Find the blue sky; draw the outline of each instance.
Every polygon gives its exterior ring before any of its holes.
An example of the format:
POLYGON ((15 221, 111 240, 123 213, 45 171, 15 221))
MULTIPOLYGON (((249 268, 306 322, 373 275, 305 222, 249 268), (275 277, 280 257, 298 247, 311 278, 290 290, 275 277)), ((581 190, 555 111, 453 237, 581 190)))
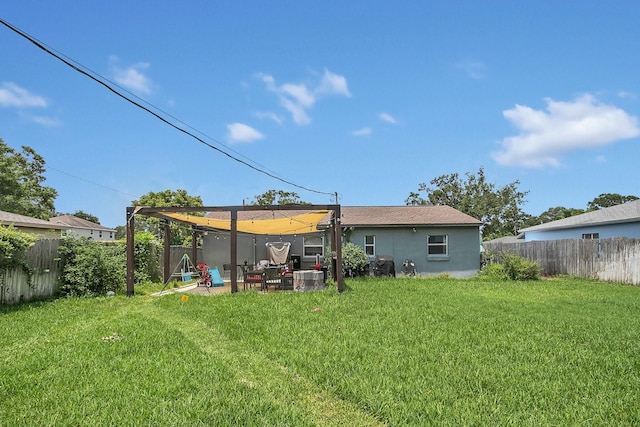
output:
POLYGON ((553 206, 582 208, 602 192, 640 196, 638 161, 640 157, 640 58, 638 54, 640 2, 528 1, 396 1, 277 1, 104 2, 22 0, 0 6, 1 18, 142 100, 155 111, 231 155, 311 191, 286 184, 239 163, 167 125, 49 55, 4 26, 0 26, 0 137, 11 147, 31 146, 46 159, 46 184, 57 189, 56 210, 67 213, 82 210, 97 216, 105 226, 124 225, 125 209, 135 199, 151 191, 183 189, 202 198, 205 205, 239 205, 272 188, 297 192, 305 202, 333 204, 336 191, 343 205, 402 205, 411 191, 443 174, 484 171, 489 181, 500 187, 519 179, 521 191, 529 191, 524 211, 535 216, 553 206))

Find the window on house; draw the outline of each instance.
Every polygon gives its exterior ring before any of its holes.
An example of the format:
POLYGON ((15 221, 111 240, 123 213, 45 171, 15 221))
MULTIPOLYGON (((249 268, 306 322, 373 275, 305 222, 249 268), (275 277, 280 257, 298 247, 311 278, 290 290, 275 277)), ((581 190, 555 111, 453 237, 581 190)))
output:
POLYGON ((311 236, 307 237, 304 237, 303 242, 303 256, 310 257, 318 255, 323 256, 324 254, 324 238, 321 236, 311 236))
POLYGON ((599 239, 599 233, 584 233, 586 234, 582 234, 582 239, 599 239))
POLYGON ((448 255, 448 235, 429 235, 427 238, 427 255, 448 255))
POLYGON ((99 231, 99 237, 102 238, 102 231, 99 231))
POLYGON ((374 256, 376 252, 375 251, 375 237, 376 236, 373 235, 369 236, 365 236, 365 241, 364 245, 366 255, 374 256))

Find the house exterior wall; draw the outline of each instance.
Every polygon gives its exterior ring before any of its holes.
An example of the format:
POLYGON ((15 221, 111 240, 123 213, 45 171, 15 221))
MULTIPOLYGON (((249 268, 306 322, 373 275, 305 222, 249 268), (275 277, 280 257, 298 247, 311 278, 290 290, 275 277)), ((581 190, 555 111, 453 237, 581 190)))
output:
MULTIPOLYGON (((315 257, 303 257, 303 251, 304 247, 303 242, 304 236, 311 236, 310 234, 303 235, 281 236, 276 236, 250 235, 238 233, 237 250, 237 260, 239 265, 243 265, 246 263, 249 267, 253 267, 261 260, 269 260, 266 243, 271 242, 288 242, 291 244, 290 251, 290 255, 297 255, 301 257, 301 269, 312 269, 315 263, 315 257)), ((210 233, 203 237, 203 261, 211 266, 217 266, 220 271, 223 272, 223 264, 230 262, 230 237, 229 233, 210 233)), ((325 236, 324 233, 318 233, 312 236, 325 236)), ((325 247, 329 244, 329 240, 325 238, 325 247)))
MULTIPOLYGON (((368 227, 349 229, 343 236, 343 243, 349 241, 363 248, 365 247, 365 236, 375 236, 375 254, 369 257, 371 261, 375 260, 375 255, 390 255, 394 258, 396 273, 403 272, 403 259, 413 259, 418 274, 425 276, 447 273, 454 277, 471 277, 479 272, 480 262, 480 235, 478 226, 455 226, 453 227, 414 227, 398 227, 368 227), (447 255, 428 256, 427 251, 427 239, 428 235, 447 235, 448 251, 447 255)), ((255 266, 259 261, 268 259, 266 242, 291 242, 290 255, 301 255, 301 269, 312 269, 316 261, 315 256, 305 257, 303 241, 305 235, 289 236, 255 236, 238 233, 237 252, 237 262, 242 266, 246 262, 249 267, 255 266)), ((216 267, 223 273, 223 264, 230 262, 230 237, 228 233, 210 233, 203 237, 203 262, 216 267)), ((324 249, 330 245, 329 230, 314 235, 324 237, 324 249)), ((322 257, 319 262, 324 263, 322 257)))
POLYGON ((93 240, 102 241, 111 241, 115 239, 115 232, 110 230, 98 230, 79 228, 71 228, 63 233, 63 235, 73 235, 77 236, 86 237, 93 240))
POLYGON ((367 228, 355 228, 349 232, 347 240, 365 249, 365 236, 375 236, 375 253, 369 257, 372 262, 376 255, 389 255, 393 257, 397 274, 403 272, 403 259, 410 259, 414 261, 417 274, 425 276, 436 275, 445 273, 455 277, 470 277, 478 273, 480 265, 480 235, 478 226, 434 227, 424 226, 426 227, 406 227, 384 228, 373 227, 367 228), (427 255, 427 239, 429 235, 446 235, 448 242, 448 252, 446 256, 440 255, 427 255))
POLYGON ((536 241, 571 239, 581 239, 583 234, 587 234, 598 233, 600 238, 628 237, 629 238, 640 238, 640 222, 633 222, 629 223, 610 224, 586 226, 571 228, 552 230, 528 231, 525 234, 525 242, 536 241))

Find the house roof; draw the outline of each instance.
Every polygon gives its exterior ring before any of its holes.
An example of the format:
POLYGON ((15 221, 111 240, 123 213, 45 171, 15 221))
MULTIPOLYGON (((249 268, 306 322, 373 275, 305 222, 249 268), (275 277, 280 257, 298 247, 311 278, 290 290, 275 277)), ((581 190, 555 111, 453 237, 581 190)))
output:
MULTIPOLYGON (((342 219, 340 223, 344 226, 413 226, 436 225, 481 225, 482 222, 449 206, 432 206, 422 205, 420 206, 341 206, 342 219)), ((302 210, 270 211, 261 211, 238 211, 238 221, 245 220, 267 220, 282 217, 293 217, 310 212, 302 210)), ((230 214, 223 212, 210 212, 205 217, 210 218, 228 219, 230 214)), ((328 226, 331 215, 327 214, 319 223, 320 227, 328 226)))
POLYGON ((62 224, 54 224, 48 221, 30 217, 13 213, 8 212, 0 211, 0 224, 5 225, 13 225, 17 227, 24 227, 48 229, 56 229, 54 230, 68 229, 69 227, 62 224))
POLYGON ((107 231, 114 231, 114 230, 105 226, 77 217, 73 215, 63 215, 61 216, 53 217, 48 220, 52 223, 65 225, 71 228, 80 229, 102 230, 107 231))
POLYGON ((640 199, 615 206, 585 213, 562 219, 522 229, 521 232, 540 231, 574 228, 585 226, 635 222, 640 222, 640 199))
MULTIPOLYGON (((388 227, 417 226, 480 226, 482 222, 449 206, 341 206, 341 225, 348 227, 388 227)), ((275 210, 241 210, 237 211, 238 231, 256 234, 298 234, 314 232, 320 229, 326 228, 330 225, 331 214, 325 210, 275 210)), ((228 230, 230 216, 229 212, 209 212, 203 217, 197 217, 176 213, 162 213, 164 217, 209 228, 228 230)))
POLYGON ((457 225, 482 225, 481 221, 457 210, 449 206, 441 206, 421 205, 419 206, 343 206, 341 209, 342 216, 341 225, 346 226, 392 226, 457 225))

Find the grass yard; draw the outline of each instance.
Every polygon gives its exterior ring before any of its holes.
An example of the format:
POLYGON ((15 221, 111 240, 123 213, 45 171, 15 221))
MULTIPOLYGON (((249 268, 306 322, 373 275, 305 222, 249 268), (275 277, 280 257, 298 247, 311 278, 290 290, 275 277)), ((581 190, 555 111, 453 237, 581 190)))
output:
POLYGON ((523 283, 435 278, 431 279, 347 280, 343 295, 333 289, 314 293, 245 293, 204 296, 193 295, 184 303, 180 295, 69 299, 0 308, 0 425, 124 426, 239 425, 247 426, 490 425, 640 425, 640 288, 566 278, 523 283))

